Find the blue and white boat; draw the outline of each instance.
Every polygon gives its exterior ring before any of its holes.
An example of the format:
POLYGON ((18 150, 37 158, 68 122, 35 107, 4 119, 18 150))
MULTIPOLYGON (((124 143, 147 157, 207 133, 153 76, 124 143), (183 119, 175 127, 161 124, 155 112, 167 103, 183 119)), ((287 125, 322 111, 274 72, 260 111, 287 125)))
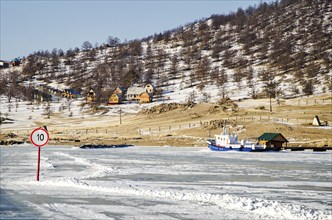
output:
POLYGON ((213 150, 214 151, 242 151, 246 152, 259 151, 267 151, 266 145, 260 145, 259 143, 249 142, 242 140, 239 142, 237 134, 231 134, 227 132, 226 127, 225 125, 223 131, 220 135, 215 135, 215 139, 208 139, 207 141, 209 149, 213 150))

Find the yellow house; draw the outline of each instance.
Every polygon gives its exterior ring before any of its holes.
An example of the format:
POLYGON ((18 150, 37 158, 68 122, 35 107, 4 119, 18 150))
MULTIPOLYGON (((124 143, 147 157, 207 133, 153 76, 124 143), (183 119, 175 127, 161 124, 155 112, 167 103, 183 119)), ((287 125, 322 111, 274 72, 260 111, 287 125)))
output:
POLYGON ((63 97, 68 98, 68 93, 69 92, 65 91, 61 94, 62 96, 63 97))
POLYGON ((108 104, 110 105, 117 104, 121 104, 122 102, 122 96, 120 94, 116 94, 114 93, 109 97, 109 101, 108 104))
POLYGON ((147 93, 154 95, 156 91, 156 87, 152 84, 147 84, 145 87, 147 93))
POLYGON ((95 102, 96 95, 95 92, 91 89, 87 95, 87 103, 90 103, 95 102))
POLYGON ((62 93, 62 96, 66 98, 71 99, 73 98, 73 94, 69 93, 71 92, 66 91, 62 93))
POLYGON ((147 92, 142 92, 144 93, 141 93, 139 97, 140 97, 140 102, 143 103, 148 103, 152 102, 152 96, 151 94, 147 92))

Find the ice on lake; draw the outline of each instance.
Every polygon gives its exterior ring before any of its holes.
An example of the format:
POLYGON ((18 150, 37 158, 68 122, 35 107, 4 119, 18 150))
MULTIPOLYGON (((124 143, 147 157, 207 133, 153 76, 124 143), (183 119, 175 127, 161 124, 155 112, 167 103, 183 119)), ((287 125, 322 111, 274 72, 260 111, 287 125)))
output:
POLYGON ((292 152, 288 151, 263 153, 233 152, 212 152, 206 148, 172 147, 139 147, 96 149, 83 149, 67 146, 47 146, 41 148, 41 166, 40 181, 36 182, 37 148, 30 145, 22 146, 1 147, 1 206, 0 219, 25 217, 32 218, 74 219, 241 219, 332 219, 332 151, 322 152, 292 152))

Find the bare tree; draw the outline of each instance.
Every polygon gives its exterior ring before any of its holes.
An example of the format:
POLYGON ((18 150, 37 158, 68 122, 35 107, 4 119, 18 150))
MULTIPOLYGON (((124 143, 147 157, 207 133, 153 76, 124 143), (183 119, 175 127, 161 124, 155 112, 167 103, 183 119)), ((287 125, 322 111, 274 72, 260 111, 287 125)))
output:
POLYGON ((211 95, 209 93, 205 92, 203 92, 202 95, 203 95, 200 101, 204 103, 208 103, 210 101, 211 97, 211 95))
POLYGON ((264 83, 263 89, 267 95, 267 96, 270 100, 270 112, 272 112, 272 103, 271 99, 276 97, 279 91, 278 88, 278 84, 279 84, 275 79, 275 72, 271 69, 270 68, 266 70, 262 70, 260 75, 261 79, 264 83))
POLYGON ((223 86, 228 82, 228 78, 226 73, 225 70, 226 69, 220 69, 222 70, 218 71, 218 75, 216 79, 216 84, 218 87, 222 87, 223 86))
POLYGON ((82 50, 87 51, 91 50, 93 48, 92 44, 88 41, 84 41, 86 42, 83 42, 82 46, 82 50))
POLYGON ((197 80, 199 85, 199 89, 203 90, 202 89, 204 88, 208 78, 210 74, 210 62, 207 56, 204 56, 203 59, 199 60, 198 64, 195 69, 195 73, 196 79, 197 80))
POLYGON ((118 45, 120 43, 120 39, 117 37, 109 36, 106 41, 106 42, 110 47, 114 47, 118 45))
POLYGON ((238 83, 240 83, 242 81, 243 73, 241 68, 235 68, 234 73, 233 77, 234 75, 234 81, 238 83))
POLYGON ((44 110, 44 114, 47 115, 48 118, 50 118, 50 117, 53 112, 52 108, 51 110, 51 105, 49 101, 48 100, 47 105, 44 110))
POLYGON ((253 73, 253 69, 251 66, 247 68, 246 71, 246 76, 248 85, 252 85, 253 79, 254 77, 253 73))
POLYGON ((173 78, 174 78, 178 70, 178 59, 176 54, 173 54, 175 55, 171 58, 171 62, 170 73, 172 77, 173 78))
POLYGON ((313 80, 305 80, 303 86, 302 85, 303 89, 303 93, 306 95, 312 95, 314 92, 313 80))
POLYGON ((186 100, 187 104, 191 104, 190 105, 196 102, 197 96, 195 91, 193 91, 190 93, 189 94, 186 100))
POLYGON ((218 93, 218 95, 222 97, 222 98, 226 98, 228 93, 227 88, 225 84, 223 84, 220 89, 218 93))

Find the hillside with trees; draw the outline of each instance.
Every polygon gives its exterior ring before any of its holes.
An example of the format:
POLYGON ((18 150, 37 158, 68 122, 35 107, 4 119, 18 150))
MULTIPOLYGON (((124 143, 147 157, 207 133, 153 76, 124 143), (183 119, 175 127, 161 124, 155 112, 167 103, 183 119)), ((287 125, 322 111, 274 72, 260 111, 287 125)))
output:
POLYGON ((122 42, 117 37, 109 36, 104 44, 94 46, 88 41, 83 42, 82 47, 67 50, 57 49, 36 51, 23 58, 21 68, 1 69, 0 93, 12 97, 22 96, 29 97, 29 93, 33 89, 33 85, 25 83, 23 87, 21 82, 37 79, 49 83, 54 82, 61 83, 84 94, 92 87, 97 95, 97 102, 104 103, 112 92, 118 86, 143 85, 147 83, 155 84, 161 96, 167 92, 179 94, 183 91, 196 91, 201 100, 209 101, 211 95, 210 91, 216 91, 218 97, 241 98, 279 97, 286 98, 331 92, 332 88, 331 75, 332 71, 332 3, 328 0, 283 0, 269 4, 264 3, 244 9, 240 8, 235 12, 224 15, 215 15, 145 38, 122 42))

